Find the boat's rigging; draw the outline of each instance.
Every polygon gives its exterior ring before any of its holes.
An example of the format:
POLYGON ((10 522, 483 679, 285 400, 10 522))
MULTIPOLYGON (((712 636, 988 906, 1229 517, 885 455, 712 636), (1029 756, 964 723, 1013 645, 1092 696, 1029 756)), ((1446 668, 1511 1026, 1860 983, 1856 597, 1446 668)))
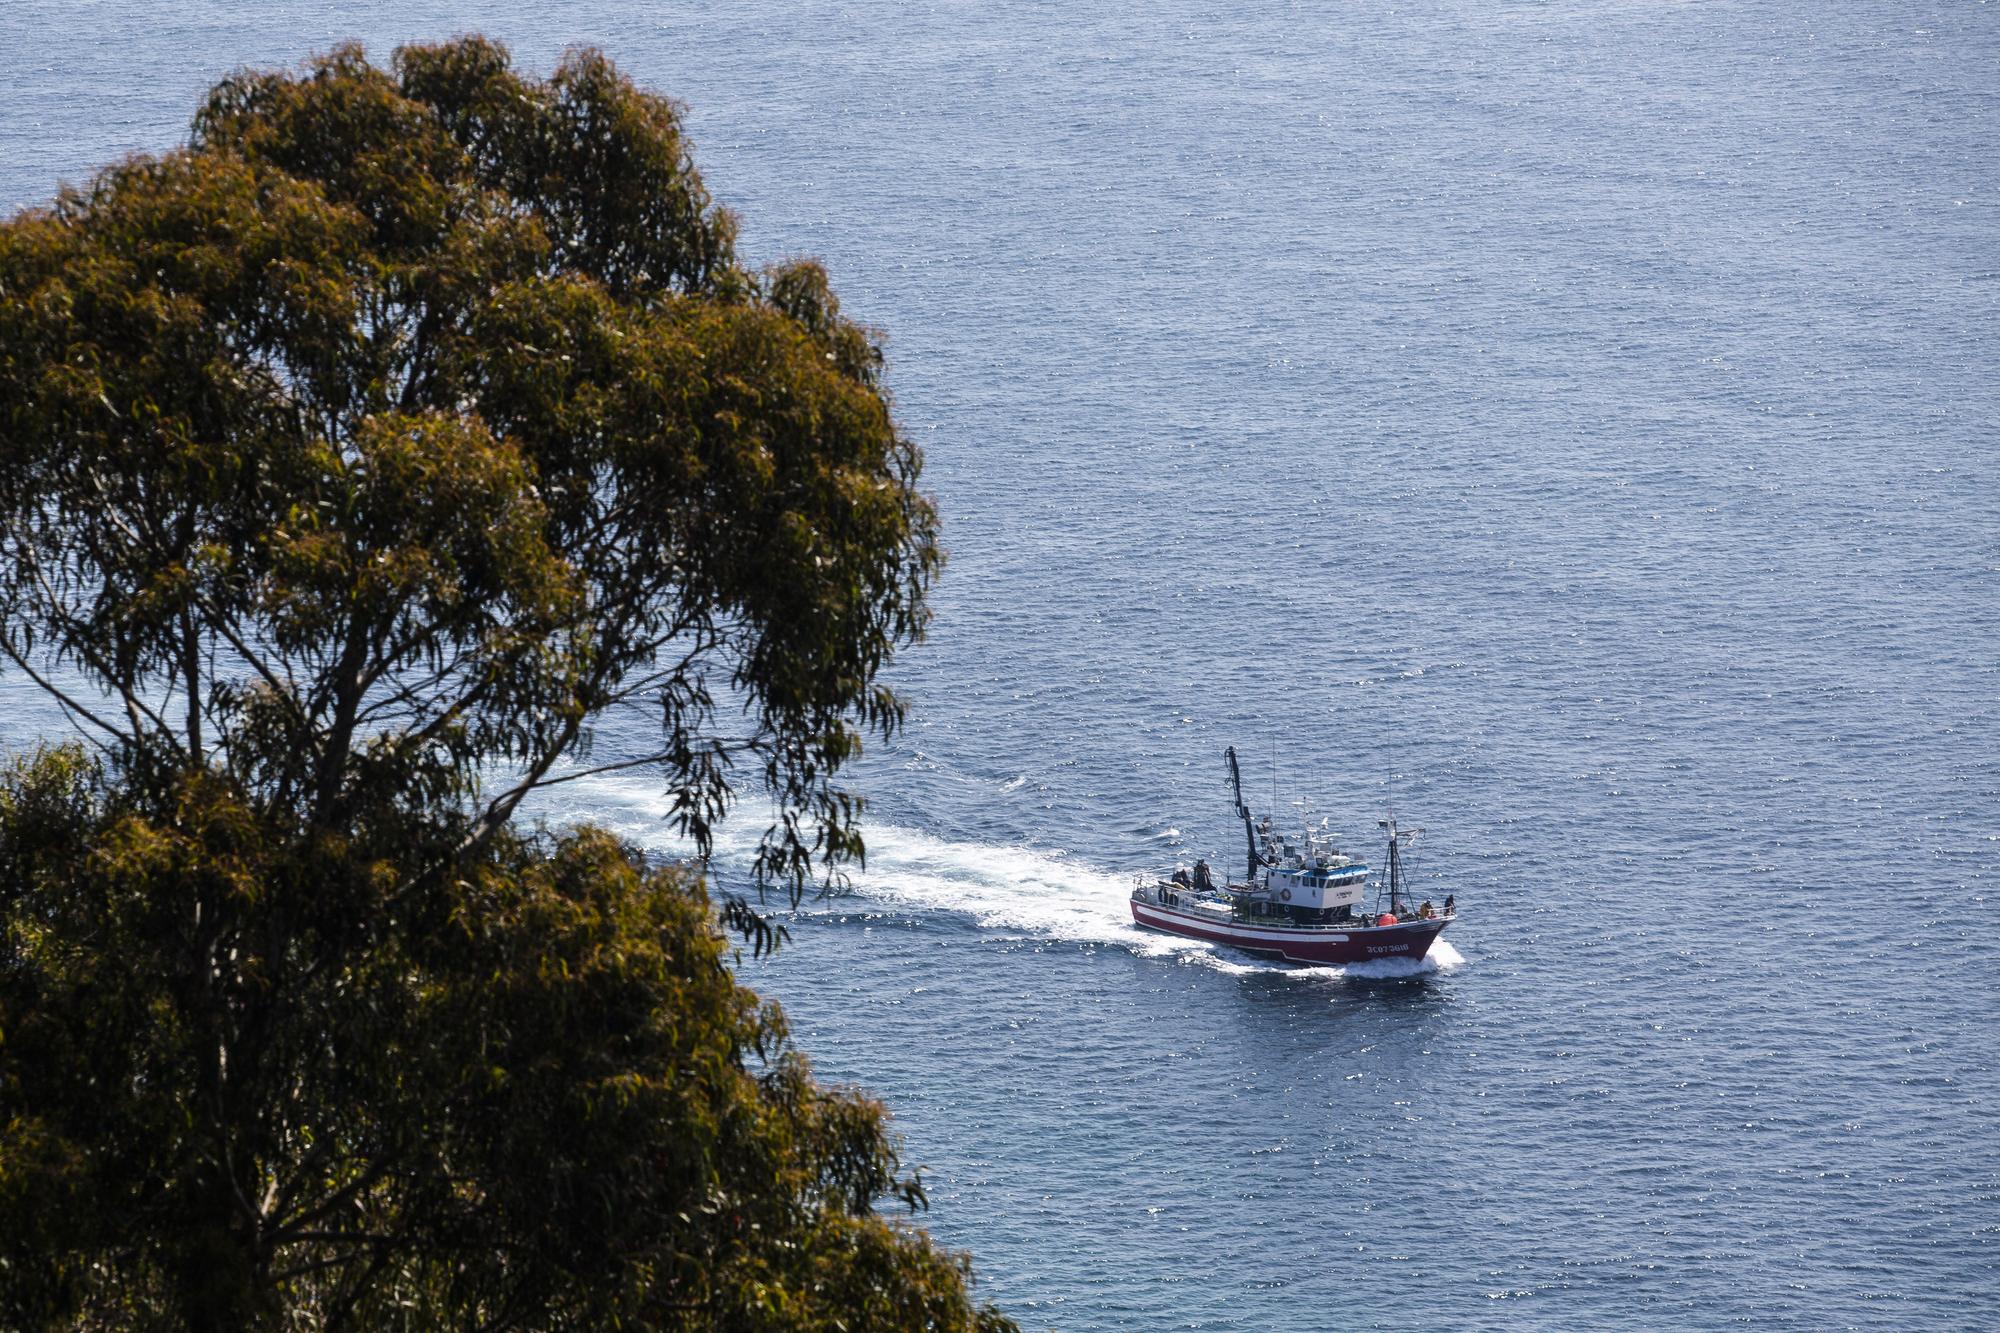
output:
POLYGON ((1278 744, 1278 734, 1275 727, 1271 731, 1269 750, 1270 757, 1271 791, 1270 802, 1267 808, 1274 816, 1278 808, 1278 762, 1277 758, 1278 744))
POLYGON ((1377 822, 1379 827, 1387 831, 1388 848, 1387 853, 1387 882, 1389 898, 1388 911, 1399 916, 1403 913, 1404 848, 1413 844, 1423 831, 1421 827, 1400 831, 1393 816, 1377 822))

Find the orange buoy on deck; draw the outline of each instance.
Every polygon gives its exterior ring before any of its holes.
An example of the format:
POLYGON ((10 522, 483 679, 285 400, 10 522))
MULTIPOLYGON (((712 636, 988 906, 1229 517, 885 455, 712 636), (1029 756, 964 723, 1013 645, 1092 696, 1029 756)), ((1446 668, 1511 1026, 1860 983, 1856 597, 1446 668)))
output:
POLYGON ((1397 917, 1392 913, 1384 912, 1378 918, 1376 924, 1383 927, 1396 925, 1398 921, 1397 917))

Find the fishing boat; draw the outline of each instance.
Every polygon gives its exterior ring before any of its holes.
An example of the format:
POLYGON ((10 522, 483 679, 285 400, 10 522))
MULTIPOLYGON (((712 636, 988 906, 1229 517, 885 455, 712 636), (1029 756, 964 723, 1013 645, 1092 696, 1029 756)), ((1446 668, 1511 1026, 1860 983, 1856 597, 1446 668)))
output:
POLYGON ((1456 916, 1455 897, 1447 897, 1441 910, 1426 901, 1412 908, 1404 882, 1404 855, 1423 829, 1400 829, 1393 817, 1379 822, 1387 837, 1386 872, 1375 883, 1374 902, 1368 906, 1370 866, 1336 849, 1323 830, 1307 826, 1297 840, 1274 833, 1270 816, 1256 821, 1245 803, 1236 752, 1232 746, 1225 753, 1235 804, 1246 835, 1248 858, 1244 879, 1217 884, 1205 860, 1166 879, 1139 879, 1130 897, 1131 912, 1139 925, 1296 963, 1342 965, 1384 959, 1420 960, 1456 916))

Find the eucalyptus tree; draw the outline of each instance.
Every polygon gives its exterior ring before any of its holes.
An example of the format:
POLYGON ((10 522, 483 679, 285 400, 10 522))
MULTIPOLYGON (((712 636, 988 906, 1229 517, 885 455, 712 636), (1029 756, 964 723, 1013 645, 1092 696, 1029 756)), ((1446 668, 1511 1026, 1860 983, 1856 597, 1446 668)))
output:
MULTIPOLYGON (((0 786, 0 1322, 21 1326, 1004 1327, 969 1300, 963 1260, 874 1215, 879 1200, 922 1202, 872 1101, 815 1085, 776 1013, 735 982, 701 876, 595 834, 520 831, 513 816, 533 791, 611 768, 653 773, 696 845, 746 786, 771 798, 755 876, 797 894, 863 850, 840 774, 867 735, 893 735, 904 708, 879 673, 922 629, 940 548, 917 452, 891 419, 876 338, 846 318, 816 265, 747 270, 691 159, 677 109, 583 51, 537 81, 478 38, 401 49, 388 70, 345 47, 295 73, 239 73, 210 92, 181 151, 129 160, 0 226, 0 659, 72 720, 82 742, 23 761, 0 786), (594 755, 592 735, 615 717, 623 751, 594 755)), ((763 946, 755 915, 738 898, 723 908, 763 946)))
POLYGON ((642 715, 654 743, 605 765, 658 771, 686 830, 702 843, 743 765, 763 779, 778 813, 757 857, 761 877, 793 884, 859 852, 853 805, 834 782, 867 731, 893 732, 902 704, 876 677, 893 650, 919 633, 938 554, 934 508, 916 486, 921 457, 893 426, 870 334, 842 317, 820 269, 804 262, 753 275, 735 261, 733 218, 707 195, 671 103, 637 89, 596 52, 572 53, 545 83, 516 74, 499 46, 474 40, 399 50, 391 74, 347 47, 293 74, 241 73, 212 90, 185 151, 128 161, 0 231, 0 651, 124 763, 226 769, 262 802, 338 828, 384 789, 464 798, 486 772, 509 770, 462 823, 465 847, 491 837, 532 789, 586 773, 592 728, 616 711, 642 715))

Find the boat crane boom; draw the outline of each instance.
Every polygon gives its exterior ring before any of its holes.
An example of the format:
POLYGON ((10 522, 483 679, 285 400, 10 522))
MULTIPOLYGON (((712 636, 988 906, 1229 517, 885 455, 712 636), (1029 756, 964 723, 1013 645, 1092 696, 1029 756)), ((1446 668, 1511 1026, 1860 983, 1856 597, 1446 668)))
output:
POLYGON ((1269 863, 1259 851, 1258 841, 1252 816, 1242 797, 1240 771, 1236 752, 1231 745, 1225 749, 1225 756, 1231 779, 1235 808, 1242 821, 1245 830, 1248 856, 1246 879, 1254 879, 1259 868, 1269 863))

